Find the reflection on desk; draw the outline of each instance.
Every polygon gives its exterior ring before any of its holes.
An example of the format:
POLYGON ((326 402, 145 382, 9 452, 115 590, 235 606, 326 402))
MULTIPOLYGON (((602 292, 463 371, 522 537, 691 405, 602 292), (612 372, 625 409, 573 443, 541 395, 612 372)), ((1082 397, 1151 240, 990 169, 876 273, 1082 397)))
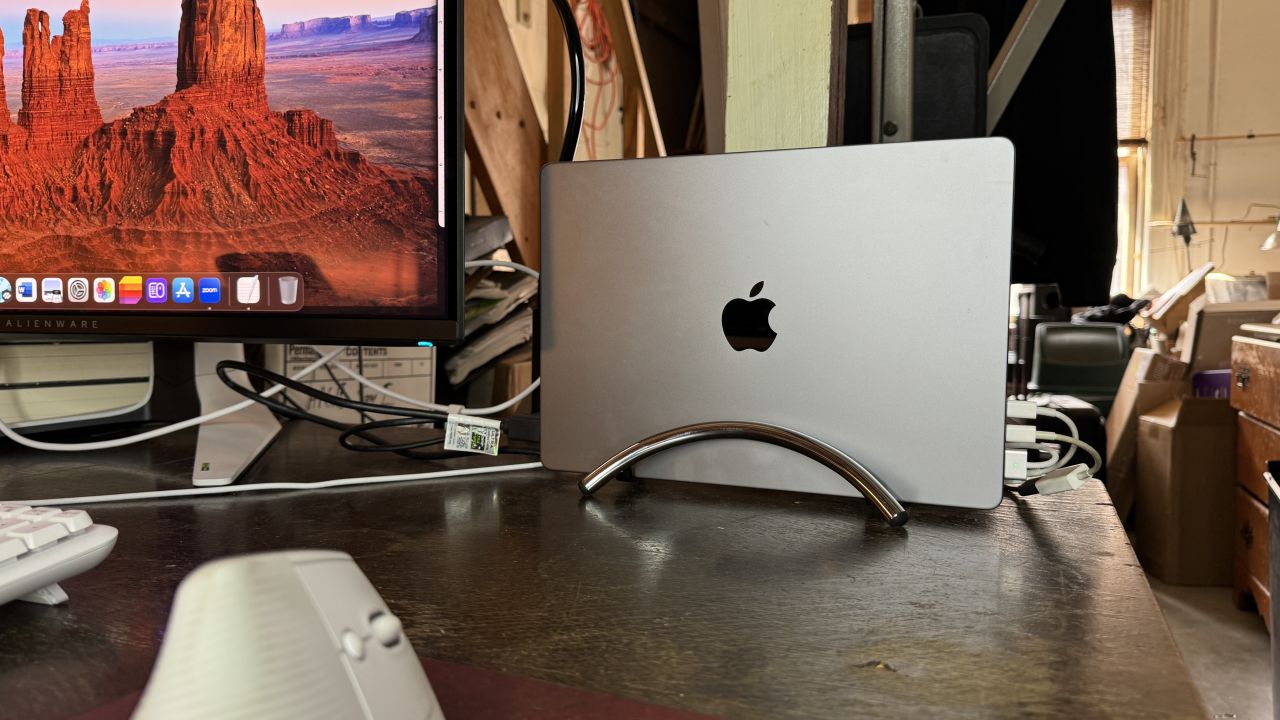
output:
MULTIPOLYGON (((915 507, 909 528, 888 528, 868 506, 847 499, 674 482, 615 483, 590 501, 581 501, 574 477, 532 473, 359 489, 93 506, 94 518, 121 529, 117 550, 101 567, 66 584, 73 601, 63 609, 14 604, 0 608, 0 693, 8 713, 33 719, 77 716, 141 690, 149 674, 176 585, 205 560, 237 553, 299 547, 333 548, 351 553, 403 624, 416 650, 429 658, 709 715, 742 718, 925 716, 1204 717, 1199 699, 1106 494, 1096 481, 1079 492, 1005 503, 990 513, 915 507)), ((183 487, 195 436, 181 433, 150 446, 69 458, 8 449, 0 497, 17 498, 183 487)), ((395 457, 372 459, 339 450, 328 430, 293 424, 248 476, 248 481, 327 479, 424 467, 395 457)))

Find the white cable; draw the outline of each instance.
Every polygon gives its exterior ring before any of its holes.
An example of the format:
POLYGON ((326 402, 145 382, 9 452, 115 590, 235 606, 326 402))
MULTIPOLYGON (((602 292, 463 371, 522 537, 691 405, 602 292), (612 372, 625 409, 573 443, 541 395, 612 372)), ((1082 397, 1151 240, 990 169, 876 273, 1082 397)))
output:
MULTIPOLYGON (((462 408, 459 412, 458 408, 428 402, 405 395, 379 385, 340 361, 335 361, 328 364, 358 383, 378 393, 415 407, 440 412, 454 412, 458 414, 470 416, 484 416, 498 414, 518 405, 540 388, 540 378, 535 380, 531 385, 507 401, 490 407, 480 408, 462 408)), ((465 263, 466 269, 493 268, 505 268, 515 270, 540 280, 540 273, 529 266, 513 262, 493 260, 479 260, 465 263)))
POLYGON ((1051 417, 1061 420, 1068 428, 1072 436, 1076 439, 1080 439, 1078 428, 1072 419, 1067 415, 1055 409, 1047 407, 1038 407, 1036 411, 1038 416, 1051 417))
POLYGON ((1033 461, 1029 461, 1026 466, 1030 469, 1033 469, 1045 466, 1057 460, 1060 454, 1055 446, 1043 444, 1036 442, 1007 442, 1005 448, 1012 450, 1016 450, 1035 451, 1042 454, 1046 454, 1051 456, 1049 460, 1033 461))
POLYGON ((1056 433, 1048 432, 1037 432, 1036 435, 1037 440, 1046 440, 1065 443, 1079 448, 1083 450, 1091 456, 1093 463, 1090 467, 1089 474, 1096 474, 1102 467, 1102 460, 1100 454, 1090 445, 1078 439, 1056 433))
POLYGON ((540 386, 540 377, 523 391, 510 399, 500 404, 485 408, 474 409, 468 408, 464 408, 460 414, 471 416, 481 416, 494 415, 502 412, 519 404, 525 399, 534 393, 540 386))
MULTIPOLYGON (((330 366, 373 391, 404 403, 428 410, 443 412, 450 412, 455 409, 448 406, 430 403, 410 397, 381 386, 357 372, 340 361, 331 361, 330 366)), ((530 386, 512 398, 498 405, 484 408, 463 408, 459 414, 471 416, 481 416, 497 414, 517 405, 528 397, 540 387, 540 380, 535 380, 530 386)))
POLYGON ((443 412, 449 412, 449 407, 431 403, 410 397, 381 386, 357 372, 342 362, 336 360, 329 363, 330 367, 338 370, 352 379, 378 393, 410 405, 429 410, 443 412))
MULTIPOLYGON (((63 452, 84 452, 118 448, 143 442, 177 432, 239 412, 252 406, 258 402, 254 398, 246 400, 210 413, 132 436, 103 441, 80 443, 52 443, 34 440, 17 433, 0 420, 0 434, 19 444, 29 448, 46 451, 63 452)), ((297 380, 316 370, 346 350, 345 346, 329 353, 297 373, 291 378, 297 380)), ((275 385, 258 396, 264 398, 269 398, 284 390, 284 385, 275 385)))
POLYGON ((1059 452, 1055 446, 1037 443, 1007 443, 1006 448, 1006 466, 1005 483, 1006 487, 1016 488, 1021 486, 1028 480, 1034 480, 1054 471, 1054 466, 1059 460, 1059 452), (1008 451, 1021 451, 1025 453, 1033 450, 1050 455, 1050 459, 1039 461, 1032 461, 1022 460, 1021 467, 1024 472, 1016 475, 1009 475, 1008 451))
POLYGON ((1049 471, 1061 466, 1060 454, 1055 448, 1037 445, 1035 448, 1041 452, 1045 452, 1050 455, 1049 459, 1041 461, 1028 461, 1027 465, 1028 471, 1049 471))
MULTIPOLYGON (((1077 426, 1069 416, 1052 408, 1044 407, 1037 407, 1036 412, 1037 416, 1054 418, 1063 422, 1067 427, 1071 435, 1074 439, 1079 440, 1080 436, 1077 426)), ((1069 445, 1067 452, 1053 465, 1046 469, 1050 471, 1066 466, 1075 453, 1076 447, 1073 445, 1069 445)))
POLYGON ((465 263, 465 269, 494 268, 503 268, 515 270, 530 276, 536 279, 540 279, 540 273, 532 268, 522 264, 508 261, 488 260, 478 260, 465 263))
POLYGON ((43 506, 62 506, 216 495, 271 491, 301 491, 353 486, 393 483, 450 478, 541 469, 543 465, 539 462, 534 462, 499 466, 408 474, 337 479, 312 483, 266 483, 178 489, 76 497, 29 500, 5 500, 10 504, 38 507, 43 506))

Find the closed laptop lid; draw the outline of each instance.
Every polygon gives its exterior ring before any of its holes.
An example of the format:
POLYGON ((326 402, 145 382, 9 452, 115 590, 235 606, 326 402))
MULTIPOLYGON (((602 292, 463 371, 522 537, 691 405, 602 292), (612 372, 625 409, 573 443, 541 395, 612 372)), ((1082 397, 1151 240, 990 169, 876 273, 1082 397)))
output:
MULTIPOLYGON (((903 501, 992 508, 1001 498, 1014 149, 1005 139, 983 139, 551 165, 543 176, 542 402, 544 463, 557 470, 589 471, 615 453, 649 435, 690 423, 723 420, 768 422, 812 435, 850 454, 879 476, 903 501)), ((709 441, 661 453, 639 466, 641 476, 851 495, 857 493, 838 476, 807 458, 759 442, 709 441)))

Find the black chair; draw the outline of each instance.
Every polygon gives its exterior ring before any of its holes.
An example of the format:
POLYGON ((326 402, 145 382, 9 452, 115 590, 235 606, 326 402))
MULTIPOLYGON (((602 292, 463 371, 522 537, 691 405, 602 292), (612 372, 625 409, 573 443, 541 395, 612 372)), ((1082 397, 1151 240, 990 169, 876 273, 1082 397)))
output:
POLYGON ((1035 348, 1029 391, 1073 396, 1096 406, 1104 416, 1108 413, 1127 365, 1131 350, 1124 325, 1109 323, 1043 323, 1036 327, 1035 348))

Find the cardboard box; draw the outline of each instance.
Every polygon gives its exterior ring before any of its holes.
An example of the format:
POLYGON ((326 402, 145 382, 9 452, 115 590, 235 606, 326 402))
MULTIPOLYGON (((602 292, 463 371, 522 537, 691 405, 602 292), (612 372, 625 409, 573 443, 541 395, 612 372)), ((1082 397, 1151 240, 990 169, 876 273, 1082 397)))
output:
POLYGON ((1187 366, 1174 358, 1146 349, 1136 349, 1132 354, 1106 422, 1106 452, 1107 462, 1106 485, 1121 520, 1126 521, 1133 509, 1136 496, 1136 463, 1138 418, 1142 414, 1187 393, 1187 366))
POLYGON ((1153 302, 1142 314, 1149 323, 1162 333, 1171 338, 1175 336, 1179 327, 1187 318, 1191 302, 1205 293, 1205 278, 1214 268, 1214 264, 1210 262, 1194 270, 1153 302))
MULTIPOLYGON (((354 370, 363 369, 363 375, 383 388, 429 403, 434 402, 436 355, 433 348, 365 346, 361 348, 349 347, 337 359, 354 370)), ((404 405, 401 401, 362 386, 339 371, 320 369, 300 379, 305 383, 326 393, 377 403, 404 405)), ((290 376, 295 374, 319 358, 314 348, 307 345, 267 345, 267 367, 290 376)), ((332 405, 304 395, 286 392, 291 398, 309 412, 340 422, 352 424, 365 421, 358 411, 332 405)))
POLYGON ((1252 323, 1268 323, 1280 313, 1280 302, 1272 301, 1229 303, 1207 303, 1203 297, 1192 303, 1185 336, 1180 339, 1181 349, 1181 361, 1189 365, 1191 374, 1204 370, 1227 369, 1231 368, 1231 337, 1240 334, 1241 325, 1252 323))
MULTIPOLYGON (((523 347, 516 350, 499 359, 495 366, 495 375, 493 391, 493 405, 499 404, 527 389, 534 382, 532 352, 531 347, 523 347)), ((532 397, 527 397, 518 405, 500 414, 500 417, 509 417, 513 415, 531 413, 533 405, 532 397)))
POLYGON ((1232 575, 1235 504, 1235 441, 1236 415, 1228 400, 1186 397, 1163 404, 1140 418, 1138 436, 1138 493, 1135 518, 1135 550, 1146 571, 1167 583, 1183 585, 1229 585, 1232 575))

